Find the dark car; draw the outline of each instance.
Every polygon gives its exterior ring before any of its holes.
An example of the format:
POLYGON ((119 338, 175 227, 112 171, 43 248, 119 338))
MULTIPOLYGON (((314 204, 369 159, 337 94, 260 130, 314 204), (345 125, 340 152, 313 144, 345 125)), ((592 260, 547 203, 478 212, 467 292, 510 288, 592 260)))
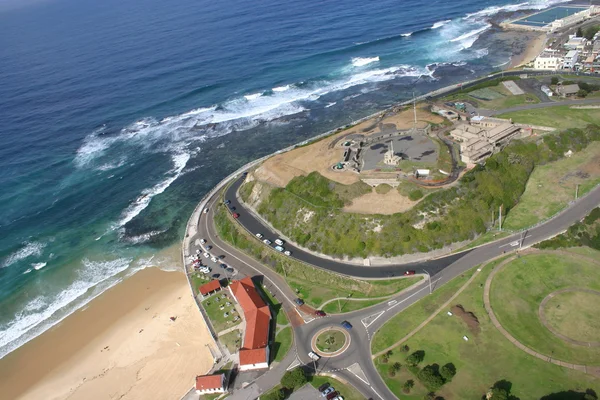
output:
POLYGON ((338 396, 340 394, 336 391, 335 391, 331 393, 326 396, 326 399, 329 400, 330 400, 338 396))
POLYGON ((325 312, 321 310, 317 310, 315 313, 315 315, 319 316, 320 317, 325 317, 326 315, 326 313, 325 312))
POLYGON ((218 258, 221 259, 225 259, 225 255, 219 255, 218 258))
POLYGON ((216 279, 220 277, 220 274, 216 273, 211 276, 216 279))
POLYGON ((226 271, 230 273, 233 273, 234 271, 234 269, 230 267, 225 269, 227 270, 226 271))
POLYGON ((233 213, 233 217, 237 219, 238 217, 239 219, 240 214, 238 213, 233 213))
POLYGON ((304 301, 302 299, 298 298, 297 297, 294 301, 297 305, 301 306, 304 305, 304 301))
POLYGON ((228 205, 232 202, 230 200, 225 200, 224 204, 228 205))
POLYGON ((213 248, 211 245, 207 245, 209 246, 206 246, 206 250, 209 251, 213 248))
POLYGON ((327 382, 325 383, 320 386, 319 385, 318 391, 321 392, 322 392, 329 387, 330 387, 330 384, 327 382))
POLYGON ((341 324, 342 327, 348 330, 351 330, 352 329, 352 325, 347 321, 343 321, 341 324))
POLYGON ((415 271, 413 270, 407 270, 409 271, 405 271, 404 274, 406 276, 415 275, 415 271))
POLYGON ((225 269, 227 268, 227 265, 223 263, 221 263, 220 266, 220 268, 225 269))
POLYGON ((229 207, 231 211, 235 211, 236 209, 236 207, 235 206, 231 206, 229 207))

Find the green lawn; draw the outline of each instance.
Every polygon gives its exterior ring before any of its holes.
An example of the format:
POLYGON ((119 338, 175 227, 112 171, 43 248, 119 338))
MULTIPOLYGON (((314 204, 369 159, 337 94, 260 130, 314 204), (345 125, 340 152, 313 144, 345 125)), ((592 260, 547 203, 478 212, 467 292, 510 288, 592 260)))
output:
POLYGON ((272 312, 272 316, 275 321, 277 325, 287 325, 289 322, 281 305, 280 301, 273 296, 264 286, 258 286, 258 289, 262 292, 263 296, 262 296, 267 302, 272 312))
POLYGON ((564 158, 560 160, 536 167, 531 175, 524 192, 519 202, 508 214, 503 227, 510 230, 526 228, 550 217, 565 208, 575 195, 575 186, 579 185, 579 195, 582 196, 588 192, 600 182, 600 163, 598 159, 600 152, 600 142, 592 142, 583 150, 574 154, 569 158, 564 158))
POLYGON ((590 124, 600 124, 600 109, 572 109, 567 105, 564 106, 558 106, 539 109, 526 110, 501 114, 496 117, 502 118, 512 118, 514 122, 553 127, 560 129, 577 128, 582 128, 590 124))
POLYGON ((208 276, 198 272, 194 272, 190 277, 192 287, 195 297, 199 292, 198 288, 202 285, 210 281, 210 279, 208 276))
POLYGON ((395 349, 387 364, 382 364, 378 358, 377 366, 383 378, 394 393, 403 400, 421 400, 427 391, 413 374, 405 369, 405 356, 417 350, 425 351, 425 357, 420 367, 435 363, 442 365, 453 362, 458 372, 451 382, 447 383, 435 393, 447 400, 480 399, 494 383, 503 379, 512 383, 512 394, 523 400, 538 399, 551 393, 565 391, 572 389, 582 391, 589 387, 599 391, 598 381, 593 376, 544 362, 523 352, 501 335, 488 318, 483 305, 483 285, 492 268, 489 264, 462 294, 452 304, 461 304, 467 312, 473 312, 478 319, 480 331, 477 335, 469 330, 465 322, 456 315, 448 316, 446 312, 440 313, 426 326, 405 343, 411 348, 407 354, 395 349), (392 378, 388 376, 387 370, 393 362, 399 362, 403 365, 399 374, 392 378), (401 391, 403 383, 408 379, 413 379, 416 385, 408 396, 401 391), (464 335, 469 336, 469 341, 462 340, 464 335))
POLYGON ((371 345, 372 353, 376 353, 392 345, 409 333, 421 323, 425 319, 441 306, 446 301, 468 280, 473 272, 467 272, 453 279, 431 294, 403 311, 392 318, 376 332, 371 345))
POLYGON ((496 229, 489 231, 480 236, 476 239, 471 242, 466 246, 457 251, 461 251, 485 244, 495 240, 498 240, 502 238, 510 235, 510 232, 502 231, 500 232, 496 229))
MULTIPOLYGON (((491 304, 498 319, 505 329, 525 345, 541 353, 563 361, 581 364, 600 365, 600 347, 584 347, 567 343, 552 334, 541 322, 538 317, 539 305, 547 295, 562 288, 577 287, 600 290, 600 267, 590 262, 558 253, 556 254, 534 254, 523 256, 512 262, 497 274, 492 284, 490 296, 491 304)), ((585 330, 587 326, 571 327, 571 328, 585 330)), ((600 318, 600 313, 596 312, 596 318, 600 318)), ((580 312, 575 309, 570 312, 580 312)))
POLYGON ((340 299, 339 301, 335 301, 328 303, 320 309, 329 314, 337 314, 349 312, 369 307, 377 304, 383 301, 381 300, 352 300, 340 299))
POLYGON ((285 356, 291 347, 293 339, 293 333, 291 327, 285 327, 276 334, 273 346, 272 345, 271 356, 272 360, 276 362, 280 362, 285 356))
POLYGON ((234 305, 234 300, 228 295, 221 291, 211 296, 203 301, 202 305, 206 312, 214 328, 217 333, 221 331, 234 326, 240 323, 242 319, 235 310, 234 305), (236 316, 240 317, 237 321, 233 321, 236 316), (229 313, 227 317, 224 316, 225 313, 229 313), (225 296, 224 300, 221 296, 225 296), (230 302, 230 305, 225 304, 230 302))
POLYGON ((236 329, 226 334, 219 336, 219 340, 232 354, 237 352, 240 347, 242 342, 242 338, 240 334, 240 330, 236 329))
MULTIPOLYGON (((468 102, 479 108, 494 110, 499 110, 513 107, 525 104, 535 104, 540 102, 539 98, 533 94, 529 93, 526 93, 522 95, 512 95, 501 83, 499 85, 476 90, 465 93, 461 93, 446 97, 443 101, 449 101, 468 102)), ((516 80, 517 85, 520 83, 516 80)))
POLYGON ((322 333, 317 337, 316 344, 317 348, 322 351, 331 353, 340 350, 344 345, 346 341, 346 338, 343 332, 339 330, 329 330, 322 333))
POLYGON ((355 388, 336 379, 328 376, 321 376, 317 375, 309 378, 310 384, 314 387, 318 389, 318 387, 325 383, 328 383, 336 389, 345 400, 363 400, 365 399, 355 388))

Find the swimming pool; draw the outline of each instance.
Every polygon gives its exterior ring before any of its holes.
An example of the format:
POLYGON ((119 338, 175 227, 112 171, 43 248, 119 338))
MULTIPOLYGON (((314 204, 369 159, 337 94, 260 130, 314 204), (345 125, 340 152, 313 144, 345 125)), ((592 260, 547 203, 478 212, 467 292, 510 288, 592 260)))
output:
POLYGON ((561 19, 579 12, 583 11, 587 9, 587 7, 577 7, 559 6, 530 15, 514 21, 511 23, 518 25, 533 26, 542 27, 556 20, 561 19))

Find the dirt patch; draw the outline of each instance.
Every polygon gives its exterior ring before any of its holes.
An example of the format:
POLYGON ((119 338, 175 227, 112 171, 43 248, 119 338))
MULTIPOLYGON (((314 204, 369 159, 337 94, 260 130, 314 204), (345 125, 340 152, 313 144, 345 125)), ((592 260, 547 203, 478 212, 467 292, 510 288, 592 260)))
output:
POLYGON ((465 311, 462 305, 456 305, 451 308, 451 312, 455 315, 461 318, 467 325, 472 334, 476 336, 480 333, 480 329, 479 322, 477 318, 474 313, 465 311))
MULTIPOLYGON (((344 152, 344 148, 331 146, 332 143, 339 141, 341 137, 354 133, 360 133, 366 135, 370 135, 374 133, 380 133, 382 129, 386 130, 394 126, 398 129, 407 129, 412 127, 414 122, 413 110, 409 108, 399 113, 387 116, 380 121, 376 118, 365 121, 352 128, 307 146, 301 147, 288 152, 271 157, 255 170, 254 174, 257 179, 279 187, 284 187, 292 178, 302 175, 307 175, 311 172, 316 171, 330 180, 344 184, 351 184, 359 181, 359 176, 355 173, 350 171, 336 172, 330 168, 342 159, 344 152)), ((443 121, 442 117, 432 114, 424 108, 417 108, 418 127, 424 127, 429 123, 439 123, 443 121)))
POLYGON ((363 214, 383 214, 388 215, 406 211, 415 205, 418 201, 413 201, 402 195, 396 190, 391 190, 384 194, 380 194, 375 191, 363 195, 353 199, 352 204, 343 208, 343 212, 347 212, 363 214))

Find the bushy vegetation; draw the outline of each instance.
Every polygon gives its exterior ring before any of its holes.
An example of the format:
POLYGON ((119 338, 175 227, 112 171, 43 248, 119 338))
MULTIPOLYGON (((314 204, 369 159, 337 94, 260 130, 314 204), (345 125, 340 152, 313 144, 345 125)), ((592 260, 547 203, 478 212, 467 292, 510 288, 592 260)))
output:
MULTIPOLYGON (((345 213, 340 210, 348 200, 339 195, 347 190, 346 186, 332 182, 315 172, 294 178, 285 188, 276 189, 271 192, 268 199, 259 205, 258 210, 273 226, 301 245, 312 250, 335 256, 365 257, 369 255, 391 256, 437 249, 454 242, 471 239, 485 232, 491 225, 491 210, 497 210, 501 204, 506 214, 517 204, 535 165, 560 159, 567 150, 580 151, 591 141, 600 139, 600 127, 589 126, 584 129, 571 129, 555 135, 546 135, 540 143, 516 141, 500 152, 489 158, 485 165, 481 165, 468 172, 461 180, 459 185, 430 194, 411 210, 387 216, 376 215, 367 217, 360 214, 345 213)), ((409 194, 410 199, 417 199, 419 192, 412 190, 409 194)))
POLYGON ((552 249, 572 247, 587 246, 600 251, 600 208, 595 208, 592 212, 581 221, 574 224, 566 232, 551 239, 542 242, 534 246, 542 249, 552 249))

